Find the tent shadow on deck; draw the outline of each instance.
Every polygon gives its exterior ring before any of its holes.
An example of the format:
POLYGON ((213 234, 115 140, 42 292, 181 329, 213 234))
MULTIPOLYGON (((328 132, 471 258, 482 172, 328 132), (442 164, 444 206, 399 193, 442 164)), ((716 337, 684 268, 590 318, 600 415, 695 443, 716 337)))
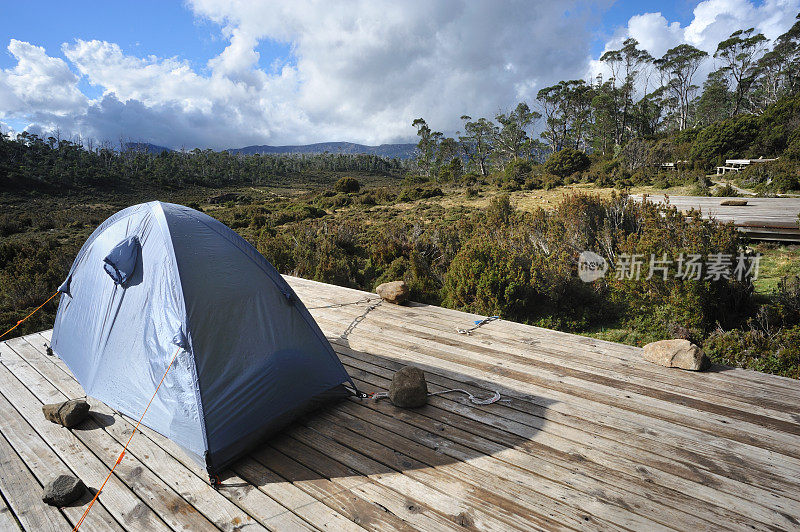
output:
MULTIPOLYGON (((464 393, 455 392, 429 397, 428 405, 415 409, 396 408, 388 399, 349 399, 313 412, 299 419, 220 475, 223 482, 235 473, 260 486, 276 482, 296 482, 390 474, 460 464, 454 469, 435 473, 447 475, 478 474, 478 470, 463 462, 491 456, 508 449, 521 449, 530 459, 531 468, 535 468, 537 444, 531 441, 546 422, 544 415, 552 400, 534 396, 521 389, 513 389, 466 374, 460 374, 434 366, 414 363, 425 372, 430 393, 455 388, 465 389, 480 399, 492 397, 492 392, 497 391, 503 400, 490 405, 473 405, 464 393), (261 475, 253 475, 254 471, 263 470, 261 475)), ((387 391, 393 371, 411 363, 399 358, 388 358, 350 349, 339 350, 343 340, 337 339, 337 353, 360 390, 367 393, 387 391)))

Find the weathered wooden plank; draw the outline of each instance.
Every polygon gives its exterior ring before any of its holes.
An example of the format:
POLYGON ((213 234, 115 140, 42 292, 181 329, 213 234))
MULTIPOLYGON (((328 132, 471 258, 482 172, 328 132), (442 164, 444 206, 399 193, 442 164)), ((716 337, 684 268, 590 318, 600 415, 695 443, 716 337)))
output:
POLYGON ((358 524, 351 521, 341 514, 333 510, 322 501, 320 501, 255 460, 251 456, 238 461, 234 468, 239 475, 309 523, 321 530, 364 531, 365 529, 358 524))
MULTIPOLYGON (((764 528, 760 523, 772 526, 791 526, 791 521, 781 515, 800 515, 800 504, 768 493, 758 493, 755 501, 746 498, 747 489, 738 495, 726 494, 698 483, 680 481, 671 475, 664 475, 651 468, 642 473, 643 466, 635 463, 628 464, 621 458, 614 459, 590 446, 585 447, 571 446, 561 449, 553 438, 542 438, 538 430, 518 424, 513 435, 485 423, 486 417, 463 406, 461 415, 451 415, 446 399, 435 397, 427 407, 408 413, 383 402, 370 402, 366 405, 348 404, 331 415, 356 417, 370 424, 369 436, 375 433, 374 426, 379 426, 422 444, 476 465, 496 458, 537 475, 545 475, 549 467, 542 467, 543 460, 569 470, 553 476, 563 482, 576 472, 580 475, 576 484, 580 484, 587 476, 601 492, 622 491, 610 501, 624 500, 629 506, 638 501, 645 508, 652 502, 639 500, 643 496, 682 514, 690 514, 700 519, 731 523, 739 527, 764 528), (758 500, 773 504, 770 508, 759 504, 758 500), (405 422, 413 427, 404 427, 405 422)), ((652 518, 660 513, 651 509, 645 514, 652 518)), ((367 383, 362 383, 368 392, 375 389, 367 383)), ((674 518, 667 515, 668 524, 676 522, 674 518)), ((492 464, 495 471, 502 474, 497 465, 492 464)))
MULTIPOLYGON (((591 349, 603 364, 609 364, 609 360, 604 360, 612 349, 620 349, 627 354, 618 356, 618 361, 621 365, 619 375, 624 376, 631 365, 640 368, 649 368, 653 371, 661 371, 663 378, 681 379, 688 383, 683 389, 708 380, 711 389, 722 383, 724 389, 727 382, 720 372, 707 372, 700 375, 677 371, 665 372, 661 369, 641 360, 641 349, 611 343, 508 322, 494 322, 474 334, 475 340, 480 342, 479 346, 493 346, 497 335, 509 328, 517 327, 522 329, 513 333, 523 342, 523 349, 528 349, 530 354, 530 346, 523 341, 529 342, 537 346, 542 343, 541 336, 553 335, 563 342, 566 338, 570 342, 569 349, 573 352, 579 354, 591 349), (592 345, 580 346, 579 342, 588 342, 592 345)), ((767 375, 766 377, 782 382, 789 382, 794 388, 788 389, 744 382, 740 379, 735 380, 735 385, 725 393, 729 395, 753 397, 752 401, 766 405, 775 404, 777 408, 793 413, 793 405, 800 401, 800 388, 797 381, 767 375)), ((385 314, 404 313, 395 321, 414 322, 414 317, 406 318, 406 314, 416 313, 423 314, 419 309, 423 309, 427 320, 438 321, 448 321, 438 315, 445 312, 462 317, 451 323, 463 326, 470 322, 463 318, 463 313, 434 307, 418 307, 416 311, 412 308, 385 305, 369 319, 380 324, 385 314)), ((342 314, 349 317, 346 308, 336 310, 337 315, 342 314)), ((463 342, 471 337, 459 336, 459 340, 463 342)), ((362 312, 356 308, 348 312, 362 312)), ((315 296, 318 291, 315 284, 315 296)), ((337 300, 341 301, 341 294, 337 300)))
MULTIPOLYGON (((614 356, 610 358, 606 350, 564 341, 582 337, 574 335, 560 335, 558 342, 550 331, 523 326, 524 334, 509 332, 510 322, 495 322, 471 336, 456 334, 456 325, 465 326, 463 321, 440 316, 439 309, 427 309, 424 313, 404 307, 385 305, 369 319, 387 330, 403 331, 417 340, 422 339, 483 353, 494 352, 518 355, 535 363, 548 363, 585 372, 589 371, 625 385, 634 384, 642 389, 654 387, 653 395, 680 391, 682 396, 706 401, 696 403, 715 408, 719 405, 726 405, 750 414, 758 413, 788 422, 790 429, 797 424, 792 416, 796 402, 800 399, 800 383, 796 383, 794 396, 786 396, 784 401, 778 400, 774 391, 763 390, 763 386, 750 388, 750 394, 742 395, 742 384, 710 379, 714 372, 694 373, 664 369, 641 359, 641 349, 633 348, 637 356, 628 355, 625 359, 614 356), (400 324, 397 329, 391 327, 400 324)), ((320 313, 327 316, 336 315, 347 321, 362 311, 358 306, 331 310, 319 309, 320 313)), ((305 290, 300 294, 313 304, 329 301, 332 294, 329 287, 314 291, 310 297, 305 290)))
POLYGON ((8 501, 15 515, 26 530, 35 531, 51 531, 56 532, 71 528, 70 524, 59 510, 45 504, 41 500, 41 493, 42 487, 2 434, 0 434, 0 490, 8 501))
MULTIPOLYGON (((202 479, 190 471, 147 437, 140 434, 131 439, 126 455, 136 458, 150 469, 166 484, 170 486, 187 501, 194 501, 194 507, 202 514, 222 530, 256 530, 264 528, 255 524, 253 518, 231 502, 202 479)), ((7 342, 21 358, 30 364, 55 387, 68 399, 84 396, 83 390, 51 363, 42 359, 40 352, 23 338, 7 342), (67 389, 62 389, 54 381, 67 389)), ((123 446, 129 439, 133 426, 119 417, 112 417, 115 422, 104 427, 104 431, 123 446)), ((107 419, 115 413, 98 402, 94 402, 95 409, 91 415, 100 423, 103 417, 107 419)))
MULTIPOLYGON (((691 449, 675 448, 657 440, 652 441, 631 433, 620 433, 617 429, 571 416, 560 415, 553 410, 531 404, 517 405, 517 399, 506 396, 503 402, 487 406, 470 404, 458 393, 440 397, 432 397, 429 403, 442 405, 448 412, 474 414, 489 414, 483 421, 482 431, 490 427, 528 437, 538 442, 547 441, 551 445, 576 456, 594 455, 608 467, 622 459, 621 469, 649 482, 662 471, 696 483, 721 488, 733 494, 749 494, 750 485, 756 488, 751 494, 770 494, 779 501, 787 497, 798 497, 794 480, 763 474, 755 475, 751 464, 725 464, 726 469, 733 469, 729 476, 719 475, 720 465, 708 459, 695 457, 691 449), (622 440, 626 445, 619 445, 622 440)), ((359 358, 359 352, 346 353, 340 350, 339 355, 353 377, 385 388, 392 375, 402 364, 375 357, 359 358), (382 376, 384 380, 369 377, 375 374, 382 376)), ((465 389, 479 397, 488 396, 490 391, 427 371, 426 375, 430 392, 458 388, 465 389)))
MULTIPOLYGON (((524 374, 518 374, 485 362, 474 362, 471 369, 437 355, 433 356, 406 348, 398 359, 397 350, 382 343, 369 346, 354 344, 372 352, 407 363, 420 364, 424 367, 435 368, 435 371, 446 370, 457 380, 465 380, 465 370, 472 377, 495 383, 493 388, 500 389, 504 395, 521 398, 549 410, 558 410, 569 415, 588 417, 611 427, 625 427, 628 432, 638 433, 671 442, 678 446, 705 449, 708 445, 710 463, 720 462, 720 457, 725 457, 724 462, 742 461, 745 457, 760 468, 779 476, 789 478, 798 471, 797 460, 758 447, 730 440, 708 431, 701 431, 639 412, 622 408, 616 405, 592 401, 591 397, 573 395, 571 391, 563 391, 552 385, 544 386, 524 374)), ((624 438, 620 443, 625 444, 624 438)))
POLYGON ((400 496, 387 490, 375 490, 376 485, 368 479, 340 464, 331 465, 333 461, 322 455, 314 455, 316 459, 309 462, 322 471, 311 469, 299 460, 306 459, 316 451, 284 436, 273 439, 270 446, 259 449, 253 456, 260 462, 285 478, 292 479, 293 483, 319 500, 336 506, 337 510, 354 522, 368 530, 402 530, 447 528, 448 523, 441 519, 437 520, 427 512, 414 515, 406 511, 404 516, 413 518, 414 526, 407 522, 399 515, 406 506, 393 504, 400 496), (386 502, 387 506, 371 501, 376 499, 386 502))
MULTIPOLYGON (((747 223, 766 221, 785 225, 790 228, 797 228, 797 218, 800 213, 800 198, 772 198, 746 197, 748 204, 744 206, 729 206, 721 205, 722 201, 728 199, 741 199, 743 198, 675 196, 666 197, 662 195, 648 195, 648 200, 657 203, 668 203, 681 211, 686 211, 693 209, 701 211, 706 218, 713 218, 722 222, 732 222, 737 226, 747 223)), ((632 196, 637 200, 641 201, 641 196, 632 196)))
MULTIPOLYGON (((513 434, 539 444, 545 444, 557 451, 582 462, 586 459, 593 460, 602 466, 601 473, 617 470, 638 479, 647 487, 651 483, 660 484, 684 493, 692 492, 712 503, 737 500, 741 497, 751 501, 772 501, 769 506, 780 511, 798 511, 798 494, 795 481, 766 475, 754 475, 750 464, 734 464, 735 474, 720 475, 720 467, 707 468, 707 462, 698 460, 688 461, 682 449, 675 450, 661 443, 649 445, 646 440, 637 448, 629 444, 637 435, 630 434, 621 439, 602 425, 591 427, 580 425, 581 431, 560 422, 574 417, 552 421, 539 417, 524 409, 515 410, 501 403, 485 406, 468 403, 460 395, 451 395, 430 397, 429 402, 435 415, 428 416, 435 427, 434 432, 445 431, 444 422, 458 427, 464 423, 460 417, 453 418, 451 413, 481 420, 477 434, 510 445, 528 448, 529 444, 506 439, 506 435, 513 434), (623 446, 618 442, 627 438, 629 445, 623 446)), ((368 362, 340 352, 340 357, 359 386, 371 392, 376 385, 381 391, 387 387, 393 373, 401 364, 392 365, 385 361, 383 366, 375 365, 377 357, 370 357, 368 362)), ((430 392, 436 392, 456 388, 463 388, 478 396, 488 396, 487 391, 465 383, 454 381, 429 371, 425 374, 430 392)), ((389 405, 371 403, 366 406, 385 412, 389 405)), ((344 409, 351 412, 351 407, 347 404, 344 409)))
MULTIPOLYGON (((44 401, 51 402, 64 401, 64 396, 43 379, 26 363, 13 359, 18 356, 7 345, 1 344, 3 362, 0 366, 0 390, 51 447, 58 450, 59 454, 73 471, 81 471, 81 477, 88 486, 97 489, 110 471, 106 464, 113 464, 123 447, 107 436, 103 439, 101 427, 92 419, 85 421, 80 430, 66 430, 44 419, 41 413, 41 405, 44 401), (25 383, 30 384, 32 389, 26 387, 25 383)), ((103 492, 104 504, 125 527, 144 530, 177 529, 194 524, 197 529, 207 529, 213 526, 140 463, 132 457, 121 462, 116 471, 110 478, 103 492), (178 510, 186 510, 183 515, 178 510)))
MULTIPOLYGON (((492 530, 506 530, 510 528, 530 529, 531 525, 526 523, 526 519, 513 520, 514 516, 503 515, 503 508, 493 502, 489 503, 467 486, 448 477, 438 476, 425 478, 424 471, 425 467, 414 459, 400 454, 391 449, 380 448, 366 441, 360 441, 355 446, 345 444, 331 437, 331 431, 317 427, 313 429, 303 426, 296 426, 289 431, 289 435, 310 446, 383 485, 402 493, 413 494, 415 499, 423 499, 429 507, 433 507, 457 523, 467 523, 479 529, 492 530), (403 474, 386 462, 402 460, 410 464, 403 474), (485 511, 487 504, 492 510, 493 515, 485 511)), ((342 430, 338 436, 348 438, 342 430)))
MULTIPOLYGON (((792 415, 796 403, 800 401, 800 383, 785 378, 778 381, 788 381, 793 384, 792 394, 759 384, 742 383, 740 379, 735 382, 720 380, 718 371, 699 374, 675 370, 667 371, 641 359, 641 349, 544 329, 505 322, 493 322, 472 336, 455 335, 455 325, 464 326, 468 321, 453 321, 436 316, 447 309, 432 307, 423 307, 424 313, 413 308, 385 305, 369 319, 377 323, 385 323, 388 315, 393 316, 395 322, 412 323, 420 322, 430 327, 425 332, 435 334, 437 339, 445 337, 458 342, 471 343, 482 350, 496 346, 527 356, 538 355, 542 348, 557 349, 558 363, 562 364, 562 358, 567 352, 577 360, 584 359, 581 363, 602 367, 617 362, 620 367, 615 368, 618 378, 627 379, 626 374, 633 368, 644 377, 653 376, 654 380, 670 386, 661 391, 673 391, 679 388, 683 394, 694 394, 696 389, 712 395, 698 396, 717 403, 720 397, 730 397, 721 401, 748 412, 772 413, 765 407, 775 409, 784 421, 795 421, 792 415), (515 326, 523 329, 507 336, 505 330, 515 326), (612 347, 628 352, 624 355, 615 355, 610 352, 612 347), (517 340, 506 343, 496 340, 499 335, 517 340), (548 341, 547 336, 558 337, 558 342, 548 341), (764 406, 751 407, 755 403, 764 406), (531 350, 532 343, 537 349, 531 350), (557 347, 564 343, 565 347, 557 347)), ((350 319, 347 310, 343 308, 336 311, 350 319)), ((301 296, 308 297, 304 284, 301 296)), ((362 311, 357 307, 349 313, 362 311)))
MULTIPOLYGON (((509 432, 540 442, 545 441, 567 453, 592 458, 611 468, 615 465, 647 482, 657 481, 660 471, 705 486, 754 499, 766 497, 780 503, 786 499, 800 500, 794 477, 785 478, 759 471, 753 464, 741 460, 731 463, 721 462, 719 453, 712 452, 708 455, 698 455, 689 442, 682 446, 674 447, 661 439, 642 438, 638 433, 620 431, 605 424, 583 420, 573 415, 563 415, 553 409, 520 401, 507 395, 502 403, 486 406, 470 404, 458 394, 430 398, 430 403, 439 405, 449 412, 471 415, 485 412, 489 417, 482 418, 482 431, 492 428, 509 432)), ((338 348, 338 354, 354 378, 385 388, 394 371, 400 368, 403 364, 386 359, 338 348), (380 375, 384 380, 370 378, 370 375, 380 375)), ((457 388, 465 389, 479 397, 488 396, 489 392, 472 384, 454 380, 428 370, 426 376, 430 391, 439 391, 457 388)))
MULTIPOLYGON (((431 508, 427 501, 417 496, 416 492, 406 493, 399 493, 387 489, 378 482, 373 482, 369 476, 361 476, 350 468, 327 455, 331 444, 326 445, 322 450, 309 446, 292 436, 288 435, 271 444, 284 454, 291 456, 296 460, 305 464, 310 468, 320 469, 332 479, 341 480, 341 476, 337 471, 351 471, 350 477, 344 476, 354 491, 367 491, 371 493, 380 493, 382 497, 382 504, 386 504, 385 508, 407 520, 416 529, 438 530, 443 529, 459 529, 463 527, 463 522, 458 518, 439 511, 438 508, 431 508), (386 492, 390 494, 387 499, 386 492)), ((396 474, 386 468, 383 473, 377 470, 375 474, 396 474)), ((365 463, 365 467, 369 467, 370 463, 365 463)), ((559 523, 558 527, 567 526, 559 523)))
POLYGON ((412 325, 426 337, 434 336, 448 345, 454 342, 469 345, 470 349, 498 351, 546 361, 575 369, 593 372, 597 374, 665 392, 679 393, 684 396, 728 406, 740 410, 791 422, 795 421, 792 415, 797 401, 800 397, 800 382, 797 397, 777 393, 763 386, 750 386, 744 391, 740 382, 735 383, 711 379, 717 373, 711 372, 694 373, 664 368, 641 359, 641 350, 634 347, 636 355, 630 354, 624 358, 610 354, 608 350, 572 340, 576 335, 566 340, 540 331, 508 332, 504 322, 498 323, 491 329, 472 335, 459 335, 456 331, 456 326, 464 326, 457 321, 433 315, 429 312, 412 314, 402 307, 386 306, 376 317, 379 323, 385 314, 392 316, 406 325, 412 325))
MULTIPOLYGON (((601 347, 604 355, 620 354, 624 359, 639 361, 641 349, 634 347, 553 330, 506 321, 491 323, 481 330, 480 334, 492 334, 498 331, 506 331, 530 335, 533 331, 545 336, 549 335, 566 342, 585 342, 601 347)), ((800 400, 800 391, 797 380, 758 372, 728 367, 725 372, 707 373, 707 378, 736 383, 740 385, 766 384, 777 391, 789 393, 795 400, 800 400)), ((354 302, 366 296, 377 297, 375 294, 354 289, 329 285, 296 277, 284 276, 289 283, 298 290, 301 299, 319 297, 320 294, 327 294, 328 303, 340 303, 347 300, 348 295, 352 295, 354 302)), ((453 318, 460 327, 468 326, 474 320, 485 317, 446 308, 412 303, 402 307, 394 307, 388 306, 381 310, 399 308, 404 314, 415 311, 438 318, 453 318)))
MULTIPOLYGON (((315 529, 309 522, 303 520, 277 501, 269 497, 265 492, 258 489, 235 473, 237 465, 233 464, 235 468, 223 473, 223 483, 219 491, 267 527, 274 530, 288 530, 315 529)), ((140 426, 140 431, 200 478, 204 477, 205 473, 195 462, 186 456, 183 452, 175 443, 145 426, 140 426)), ((79 385, 63 362, 58 357, 44 357, 42 363, 43 368, 48 364, 62 372, 65 378, 69 379, 74 387, 79 385)), ((89 398, 92 408, 102 412, 111 410, 100 402, 89 398)), ((323 520, 318 516, 313 519, 318 523, 335 523, 337 519, 323 520)), ((118 413, 118 417, 125 419, 129 424, 136 422, 118 413)), ((66 382, 60 377, 54 375, 54 380, 61 382, 66 382)), ((49 337, 43 335, 43 339, 49 341, 49 337)), ((33 340, 32 345, 36 346, 37 342, 33 340)))
POLYGON ((17 532, 22 530, 21 525, 7 504, 1 492, 0 493, 0 530, 3 530, 11 532, 17 532))
MULTIPOLYGON (((390 447, 426 460, 449 464, 450 460, 441 458, 441 453, 457 460, 452 467, 467 475, 466 467, 478 468, 474 478, 479 479, 482 472, 486 482, 495 492, 502 488, 504 480, 498 480, 495 475, 511 479, 540 476, 552 479, 585 493, 591 492, 604 505, 606 514, 615 505, 625 512, 633 512, 649 520, 659 521, 666 526, 687 529, 690 525, 695 528, 707 528, 712 525, 712 519, 724 517, 726 522, 754 528, 763 528, 758 521, 706 504, 685 500, 670 490, 630 482, 623 487, 619 478, 614 482, 603 480, 601 467, 592 468, 590 460, 574 460, 570 463, 562 457, 562 461, 553 460, 551 451, 540 445, 520 443, 520 438, 512 438, 501 444, 492 442, 477 435, 481 427, 462 417, 464 430, 451 426, 443 436, 441 429, 434 434, 429 429, 443 428, 440 423, 435 427, 426 424, 423 414, 406 416, 413 427, 404 428, 394 420, 359 407, 349 412, 333 412, 329 415, 337 423, 349 427, 369 427, 367 437, 384 444, 391 441, 390 447), (419 429, 426 430, 430 439, 426 440, 419 429), (433 451, 426 448, 431 442, 434 446, 433 451), (356 422, 355 412, 362 421, 356 422)), ((761 507, 765 517, 772 519, 771 513, 761 507)), ((519 498, 525 499, 525 494, 518 494, 519 498)))
MULTIPOLYGON (((420 340, 410 335, 407 340, 386 333, 387 326, 373 325, 364 320, 348 338, 349 346, 368 350, 381 349, 384 354, 393 347, 395 352, 422 348, 428 356, 463 367, 470 367, 498 375, 503 375, 525 384, 536 384, 584 399, 591 404, 601 403, 669 422, 673 424, 720 436, 785 455, 800 465, 800 448, 795 445, 797 438, 796 434, 768 429, 758 424, 755 418, 749 421, 727 416, 723 414, 713 415, 665 398, 651 397, 642 391, 619 390, 615 383, 586 372, 579 375, 567 369, 541 363, 531 366, 530 361, 509 355, 505 356, 488 353, 484 355, 452 346, 437 345, 434 341, 420 340), (373 340, 378 333, 384 334, 380 341, 373 340)), ((326 328, 338 327, 340 322, 337 316, 332 321, 319 315, 316 320, 326 328)), ((793 432, 797 429, 797 425, 772 420, 774 424, 793 432)), ((689 398, 680 401, 690 403, 689 398)))
MULTIPOLYGON (((13 407, 4 396, 0 396, 0 430, 34 476, 40 485, 44 485, 59 474, 71 474, 79 477, 79 472, 72 471, 13 407)), ((82 523, 81 530, 92 531, 122 530, 121 526, 117 523, 102 503, 98 501, 82 523)), ((93 496, 91 490, 86 490, 84 496, 76 502, 61 510, 73 526, 80 520, 85 506, 93 496)))

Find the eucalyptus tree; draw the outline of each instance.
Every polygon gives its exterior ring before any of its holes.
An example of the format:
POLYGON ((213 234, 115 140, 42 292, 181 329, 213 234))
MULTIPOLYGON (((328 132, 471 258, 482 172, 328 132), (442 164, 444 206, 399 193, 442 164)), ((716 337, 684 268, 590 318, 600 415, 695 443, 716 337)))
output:
POLYGON ((703 91, 697 102, 696 107, 697 123, 702 126, 706 126, 718 121, 722 120, 730 116, 732 97, 731 93, 728 89, 728 85, 723 73, 719 71, 710 73, 703 85, 703 91))
POLYGON ((800 14, 798 14, 795 23, 788 31, 776 38, 772 50, 764 54, 759 61, 760 75, 759 85, 768 99, 775 100, 786 93, 793 93, 800 90, 800 14))
POLYGON ((639 43, 636 39, 627 38, 620 49, 606 51, 599 59, 608 66, 612 74, 610 95, 613 99, 616 106, 615 143, 621 146, 630 135, 631 112, 635 99, 635 94, 639 89, 646 95, 648 91, 648 81, 649 67, 653 62, 653 58, 646 50, 638 48, 639 43))
POLYGON ((418 151, 417 158, 417 166, 431 177, 435 176, 437 172, 437 154, 440 141, 443 136, 442 132, 434 131, 431 129, 423 118, 418 118, 413 121, 412 126, 417 127, 417 135, 419 139, 417 146, 418 151))
POLYGON ((555 85, 541 89, 537 94, 537 100, 545 118, 545 129, 541 136, 549 143, 553 152, 559 151, 565 147, 571 147, 586 150, 586 139, 589 127, 593 94, 593 88, 582 80, 560 81, 555 85))
POLYGON ((520 102, 513 111, 507 114, 497 114, 496 119, 500 126, 495 141, 498 154, 505 161, 517 160, 522 155, 530 141, 529 131, 533 128, 536 121, 541 118, 541 114, 532 110, 525 102, 520 102))
POLYGON ((732 33, 729 38, 719 43, 714 57, 721 61, 723 65, 720 70, 727 78, 732 89, 732 100, 731 116, 734 116, 745 110, 745 105, 752 85, 758 74, 758 63, 765 50, 767 39, 762 33, 755 33, 754 27, 744 30, 738 30, 732 33))
POLYGON ((464 123, 464 134, 460 135, 458 139, 464 153, 471 165, 479 170, 482 176, 488 176, 489 162, 495 148, 495 141, 499 132, 499 128, 492 122, 485 118, 480 118, 474 121, 469 115, 464 115, 460 118, 464 123))
POLYGON ((708 55, 707 53, 687 44, 682 44, 668 50, 660 59, 655 60, 655 65, 661 74, 663 88, 665 93, 671 100, 677 116, 678 129, 683 130, 689 127, 689 114, 694 95, 698 88, 692 81, 702 63, 708 55))

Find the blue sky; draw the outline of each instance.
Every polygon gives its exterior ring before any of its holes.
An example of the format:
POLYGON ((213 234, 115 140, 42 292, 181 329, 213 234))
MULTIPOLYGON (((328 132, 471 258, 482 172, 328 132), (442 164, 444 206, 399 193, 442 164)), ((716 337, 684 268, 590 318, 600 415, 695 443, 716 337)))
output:
MULTIPOLYGON (((45 47, 49 55, 63 56, 60 50, 61 44, 76 39, 109 41, 117 43, 128 53, 139 56, 179 57, 190 61, 195 70, 204 71, 208 60, 220 54, 228 44, 219 33, 219 25, 195 16, 183 2, 173 1, 138 0, 134 2, 106 1, 37 2, 39 9, 32 9, 29 2, 2 0, 0 11, 0 42, 5 46, 11 37, 45 47)), ((264 39, 257 48, 261 55, 260 66, 266 69, 270 68, 274 60, 279 58, 291 61, 291 44, 264 39)), ((13 56, 5 52, 0 55, 0 68, 7 68, 17 64, 13 56)), ((84 82, 81 89, 92 98, 100 95, 103 91, 84 82)))
POLYGON ((437 0, 319 2, 304 0, 228 2, 224 0, 109 2, 27 2, 0 0, 0 46, 7 49, 0 53, 0 129, 44 133, 57 129, 67 134, 102 139, 128 138, 173 146, 226 147, 249 144, 272 144, 343 140, 372 143, 412 140, 411 120, 422 115, 437 129, 454 132, 462 114, 491 117, 523 100, 533 103, 537 90, 562 79, 590 79, 603 67, 596 62, 605 48, 617 46, 625 37, 635 37, 655 55, 685 41, 711 52, 719 40, 741 25, 754 25, 771 39, 787 29, 800 7, 800 0, 715 0, 666 2, 623 0, 437 0))
POLYGON ((600 17, 600 23, 593 27, 594 32, 591 48, 593 56, 601 55, 608 40, 617 29, 624 26, 631 16, 643 13, 654 12, 661 12, 667 20, 680 22, 684 26, 692 20, 692 12, 699 1, 683 0, 677 0, 673 2, 649 0, 618 0, 605 7, 597 7, 600 17))
MULTIPOLYGON (((30 3, 4 0, 0 9, 0 43, 14 38, 44 46, 48 53, 60 55, 60 44, 77 38, 103 40, 117 43, 127 52, 144 56, 152 54, 163 57, 179 56, 190 61, 195 68, 202 70, 209 59, 219 54, 228 45, 219 35, 218 25, 195 16, 183 2, 140 0, 136 2, 88 2, 79 0, 70 2, 40 2, 41 9, 31 9, 30 3)), ((689 21, 697 1, 681 0, 674 2, 619 0, 608 6, 595 7, 601 21, 592 27, 593 35, 591 50, 596 55, 602 53, 606 40, 633 15, 644 12, 661 12, 667 19, 685 24, 689 21)), ((258 47, 261 57, 259 63, 262 68, 269 68, 275 59, 291 60, 291 45, 266 39, 258 47)), ((15 58, 4 52, 0 57, 0 69, 15 65, 15 58)), ((95 90, 91 97, 96 96, 100 91, 95 90)))

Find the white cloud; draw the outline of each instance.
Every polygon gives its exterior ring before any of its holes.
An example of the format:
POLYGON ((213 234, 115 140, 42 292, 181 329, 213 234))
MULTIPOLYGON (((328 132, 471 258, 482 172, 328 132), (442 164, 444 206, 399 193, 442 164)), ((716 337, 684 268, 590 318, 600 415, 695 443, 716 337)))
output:
POLYGON ((0 120, 0 134, 3 134, 12 138, 14 138, 17 134, 16 130, 10 125, 0 120))
POLYGON ((73 116, 73 126, 86 135, 115 139, 122 135, 174 146, 185 144, 219 148, 251 143, 280 143, 344 140, 371 143, 388 142, 413 138, 412 120, 422 115, 436 128, 452 132, 460 126, 459 117, 464 113, 489 116, 514 106, 520 99, 532 100, 538 88, 562 78, 573 78, 585 71, 589 42, 585 5, 573 0, 559 4, 543 1, 508 0, 504 2, 463 0, 397 2, 364 0, 333 7, 328 3, 315 1, 273 2, 198 0, 189 4, 196 17, 218 23, 229 45, 208 63, 208 72, 197 71, 181 58, 135 57, 112 42, 78 40, 63 45, 61 51, 78 75, 72 73, 64 60, 46 56, 42 49, 20 42, 40 54, 33 63, 58 65, 68 77, 55 82, 55 74, 41 88, 39 105, 0 101, 0 117, 12 110, 30 114, 53 106, 52 87, 83 97, 76 87, 80 77, 103 90, 103 96, 95 101, 81 100, 59 105, 59 112, 73 116), (259 68, 258 44, 266 39, 289 43, 294 56, 276 71, 259 68))
MULTIPOLYGON (((631 17, 626 26, 618 29, 610 40, 606 43, 605 50, 618 49, 624 40, 631 37, 639 41, 641 47, 647 50, 655 57, 660 57, 669 49, 683 43, 689 44, 707 52, 712 57, 719 42, 725 39, 735 30, 753 27, 771 40, 783 33, 795 22, 795 16, 800 10, 800 0, 767 0, 760 4, 753 3, 747 0, 704 0, 695 7, 692 20, 684 27, 678 22, 670 22, 660 12, 639 14, 631 17)), ((599 73, 607 76, 608 72, 605 66, 595 58, 590 65, 590 72, 593 77, 599 73)), ((713 60, 709 59, 706 63, 696 79, 701 82, 714 67, 713 60)))
POLYGON ((65 116, 76 112, 86 105, 86 98, 77 88, 78 77, 72 72, 64 61, 47 55, 44 48, 32 45, 12 38, 7 50, 18 61, 15 67, 0 71, 0 108, 5 116, 11 118, 34 114, 65 116))
MULTIPOLYGON (((61 46, 62 58, 48 55, 43 48, 13 39, 8 47, 18 65, 0 72, 0 119, 32 122, 41 130, 58 127, 65 132, 115 141, 121 137, 173 146, 224 148, 263 143, 278 144, 338 140, 377 143, 412 139, 411 120, 423 115, 434 128, 450 132, 459 128, 461 114, 491 117, 525 99, 532 104, 538 89, 562 79, 582 78, 603 68, 589 56, 591 0, 548 1, 506 0, 377 1, 359 0, 335 5, 318 1, 188 0, 194 16, 217 24, 228 46, 199 70, 181 57, 139 57, 111 42, 79 39, 61 46), (258 44, 270 40, 288 44, 293 55, 265 69, 259 66, 258 44), (83 81, 103 90, 100 97, 91 101, 78 88, 83 81)), ((767 0, 758 6, 745 0, 706 0, 696 6, 693 20, 685 27, 655 12, 636 15, 608 41, 607 50, 616 47, 628 36, 635 37, 655 56, 684 41, 710 51, 735 28, 754 25, 772 39, 792 24, 800 0, 767 0)))

